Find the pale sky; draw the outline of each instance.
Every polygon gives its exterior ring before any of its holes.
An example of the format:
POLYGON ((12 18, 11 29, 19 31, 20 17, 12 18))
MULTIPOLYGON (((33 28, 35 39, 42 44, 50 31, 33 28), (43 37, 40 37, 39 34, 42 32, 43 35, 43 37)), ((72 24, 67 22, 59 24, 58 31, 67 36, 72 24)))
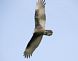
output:
POLYGON ((46 29, 52 29, 54 33, 53 34, 52 36, 48 37, 49 36, 44 36, 42 40, 42 41, 39 46, 34 52, 31 58, 29 59, 25 59, 23 55, 24 50, 27 44, 30 40, 33 34, 34 30, 34 16, 35 10, 36 0, 0 0, 0 30, 1 28, 0 33, 0 61, 78 61, 78 0, 46 0, 46 18, 47 16, 46 23, 46 29))

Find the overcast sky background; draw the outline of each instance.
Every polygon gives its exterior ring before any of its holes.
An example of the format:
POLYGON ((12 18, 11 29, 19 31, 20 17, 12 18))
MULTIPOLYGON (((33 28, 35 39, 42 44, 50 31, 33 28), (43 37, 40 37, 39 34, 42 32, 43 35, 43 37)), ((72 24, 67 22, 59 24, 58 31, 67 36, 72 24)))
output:
POLYGON ((32 36, 33 31, 34 33, 34 14, 36 2, 36 0, 0 0, 0 61, 78 61, 78 0, 46 0, 46 17, 47 15, 46 24, 46 29, 52 29, 54 33, 53 34, 52 36, 48 37, 49 36, 44 36, 41 43, 37 49, 35 51, 30 59, 25 59, 23 55, 23 52, 27 44, 31 38, 32 36))

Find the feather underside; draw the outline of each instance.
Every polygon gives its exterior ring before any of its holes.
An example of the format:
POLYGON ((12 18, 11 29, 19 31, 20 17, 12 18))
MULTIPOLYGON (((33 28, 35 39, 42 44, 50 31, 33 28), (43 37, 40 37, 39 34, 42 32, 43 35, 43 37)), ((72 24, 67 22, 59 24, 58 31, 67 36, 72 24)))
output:
POLYGON ((32 37, 27 46, 24 52, 24 56, 28 58, 31 58, 29 57, 33 55, 32 54, 39 45, 43 36, 43 32, 45 31, 45 23, 46 19, 45 10, 45 0, 38 0, 37 5, 36 3, 35 16, 35 30, 32 37))
POLYGON ((43 36, 43 35, 36 33, 34 33, 32 37, 27 46, 25 51, 24 52, 24 56, 28 58, 29 56, 29 59, 31 55, 32 57, 32 54, 36 48, 37 48, 40 43, 43 36))
POLYGON ((36 3, 35 16, 35 31, 44 30, 45 30, 45 24, 46 20, 45 9, 45 1, 43 0, 38 0, 38 2, 36 3))

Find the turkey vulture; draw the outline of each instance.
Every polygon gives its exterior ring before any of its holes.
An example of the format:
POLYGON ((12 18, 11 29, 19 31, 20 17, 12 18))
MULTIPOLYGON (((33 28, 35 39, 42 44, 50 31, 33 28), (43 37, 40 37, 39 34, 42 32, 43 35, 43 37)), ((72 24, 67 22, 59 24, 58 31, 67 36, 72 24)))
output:
POLYGON ((35 15, 34 17, 35 21, 35 29, 33 35, 26 48, 25 47, 24 56, 27 58, 31 58, 29 57, 33 55, 32 54, 34 51, 39 45, 43 36, 43 35, 47 35, 48 36, 52 35, 53 31, 51 30, 45 30, 45 24, 46 20, 45 9, 45 3, 46 5, 45 0, 38 0, 36 4, 35 15))

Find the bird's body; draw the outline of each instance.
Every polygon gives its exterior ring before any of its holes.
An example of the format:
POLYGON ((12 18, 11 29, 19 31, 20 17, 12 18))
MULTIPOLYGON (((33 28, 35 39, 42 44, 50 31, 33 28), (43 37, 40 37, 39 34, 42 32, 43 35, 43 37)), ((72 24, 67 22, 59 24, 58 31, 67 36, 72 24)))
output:
POLYGON ((35 14, 34 19, 35 17, 35 27, 33 35, 26 48, 24 52, 24 56, 28 58, 29 57, 31 56, 34 51, 38 46, 40 43, 43 36, 43 35, 47 35, 48 36, 52 35, 53 32, 50 30, 45 30, 45 24, 46 20, 45 9, 45 0, 38 0, 36 4, 35 14))

